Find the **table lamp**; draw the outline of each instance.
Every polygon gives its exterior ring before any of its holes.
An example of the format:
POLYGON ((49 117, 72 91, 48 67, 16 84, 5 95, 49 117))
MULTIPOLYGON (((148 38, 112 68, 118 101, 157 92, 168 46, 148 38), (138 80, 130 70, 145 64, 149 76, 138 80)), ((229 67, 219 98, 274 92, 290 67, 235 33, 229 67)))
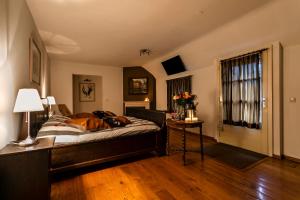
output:
POLYGON ((32 88, 28 89, 19 89, 18 93, 13 111, 13 112, 17 113, 18 112, 26 112, 26 122, 28 123, 27 138, 24 140, 18 143, 17 144, 21 146, 29 146, 35 144, 36 142, 35 138, 32 138, 30 134, 30 112, 42 111, 44 110, 38 91, 35 89, 30 89, 32 88))
POLYGON ((49 117, 52 117, 54 113, 53 112, 51 108, 51 105, 56 105, 56 102, 54 97, 52 96, 47 96, 47 99, 49 107, 49 117))
POLYGON ((144 100, 145 102, 149 102, 150 100, 147 96, 144 100))

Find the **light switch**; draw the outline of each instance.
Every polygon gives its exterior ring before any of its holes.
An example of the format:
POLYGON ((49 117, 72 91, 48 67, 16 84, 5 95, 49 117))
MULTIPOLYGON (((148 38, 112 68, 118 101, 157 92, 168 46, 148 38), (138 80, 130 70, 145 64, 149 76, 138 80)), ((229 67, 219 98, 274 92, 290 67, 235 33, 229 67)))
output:
POLYGON ((289 100, 291 103, 295 103, 296 102, 296 98, 294 97, 290 97, 289 100))

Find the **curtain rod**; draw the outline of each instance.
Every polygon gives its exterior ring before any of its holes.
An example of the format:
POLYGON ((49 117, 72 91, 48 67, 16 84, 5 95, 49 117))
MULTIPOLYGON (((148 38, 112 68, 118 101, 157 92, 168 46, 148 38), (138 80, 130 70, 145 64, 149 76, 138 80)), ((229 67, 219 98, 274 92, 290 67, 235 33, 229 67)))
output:
POLYGON ((221 60, 220 62, 224 62, 230 60, 234 60, 240 58, 241 58, 252 55, 258 53, 262 52, 268 49, 269 48, 265 48, 258 50, 244 54, 229 58, 221 60))
POLYGON ((165 80, 168 81, 180 79, 191 77, 193 76, 191 75, 187 75, 189 76, 180 77, 172 79, 165 80))

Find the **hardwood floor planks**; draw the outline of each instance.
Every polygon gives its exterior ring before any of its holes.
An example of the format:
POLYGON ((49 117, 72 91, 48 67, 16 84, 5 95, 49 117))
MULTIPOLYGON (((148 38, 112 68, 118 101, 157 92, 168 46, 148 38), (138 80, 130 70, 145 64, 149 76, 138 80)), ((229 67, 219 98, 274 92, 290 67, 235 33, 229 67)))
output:
MULTIPOLYGON (((300 199, 300 164, 285 160, 281 161, 276 159, 268 158, 262 162, 245 171, 236 170, 209 157, 205 156, 204 162, 200 160, 200 153, 187 153, 187 165, 183 167, 181 159, 181 153, 172 151, 170 156, 159 157, 151 156, 146 156, 142 159, 138 159, 133 162, 119 162, 105 166, 94 167, 92 170, 85 170, 71 176, 67 176, 56 180, 52 183, 51 199, 56 200, 160 200, 174 200, 205 199, 236 200, 269 199, 274 199, 295 200, 300 199)), ((188 147, 199 147, 198 137, 193 135, 188 135, 188 147)), ((180 134, 172 134, 171 141, 172 145, 176 145, 180 144, 180 134)), ((206 140, 204 145, 211 145, 212 141, 206 140)))

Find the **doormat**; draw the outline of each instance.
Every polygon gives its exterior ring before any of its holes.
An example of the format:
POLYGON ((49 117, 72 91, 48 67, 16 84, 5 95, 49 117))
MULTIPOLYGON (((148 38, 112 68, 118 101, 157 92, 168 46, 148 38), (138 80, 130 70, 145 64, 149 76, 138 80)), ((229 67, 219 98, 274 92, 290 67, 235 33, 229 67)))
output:
POLYGON ((240 148, 225 144, 221 143, 216 143, 218 144, 213 144, 205 147, 204 149, 204 153, 209 156, 215 159, 216 160, 226 164, 240 170, 244 170, 249 168, 254 165, 257 164, 265 158, 268 156, 251 151, 240 148))

